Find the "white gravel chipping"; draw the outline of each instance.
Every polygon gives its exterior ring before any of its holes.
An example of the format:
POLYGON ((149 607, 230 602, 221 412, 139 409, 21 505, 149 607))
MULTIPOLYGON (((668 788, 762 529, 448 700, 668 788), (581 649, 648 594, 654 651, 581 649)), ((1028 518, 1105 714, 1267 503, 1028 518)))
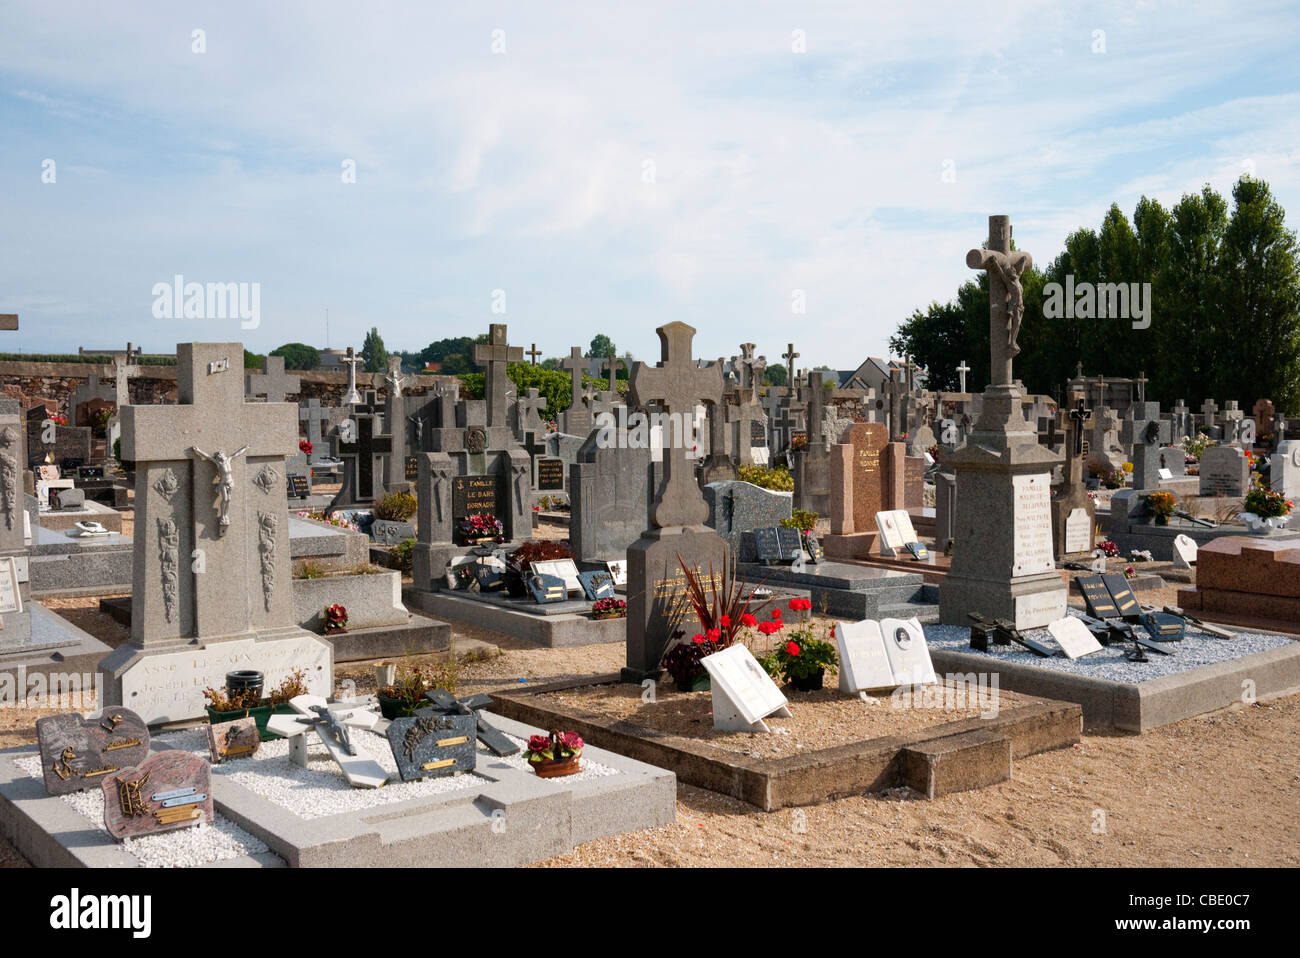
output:
MULTIPOLYGON (((576 774, 552 779, 537 779, 542 782, 549 783, 558 787, 589 780, 623 774, 620 770, 593 761, 584 756, 579 759, 582 770, 576 774)), ((496 756, 487 751, 483 745, 479 743, 479 753, 495 761, 502 762, 520 770, 532 773, 529 762, 524 758, 522 752, 503 757, 496 756)), ((504 733, 522 749, 526 744, 526 740, 504 733)))
MULTIPOLYGON (((120 843, 123 850, 137 859, 143 867, 198 867, 249 855, 267 852, 269 846, 217 813, 213 825, 202 825, 158 834, 127 839, 120 843)), ((104 811, 102 790, 96 787, 85 791, 65 795, 60 798, 99 829, 103 829, 104 811)), ((37 754, 16 759, 14 764, 39 781, 43 779, 40 758, 37 754)))
MULTIPOLYGON (((265 741, 254 758, 213 765, 213 774, 228 777, 241 786, 305 820, 344 813, 361 811, 394 803, 466 789, 482 788, 491 782, 473 773, 407 782, 401 781, 387 739, 368 730, 351 729, 351 739, 360 757, 373 759, 393 776, 388 784, 378 789, 360 789, 350 786, 337 765, 314 732, 309 734, 309 767, 303 770, 288 759, 288 740, 265 741)), ((170 747, 207 755, 206 730, 201 726, 158 737, 170 747)))
MULTIPOLYGON (((923 628, 930 648, 988 656, 991 660, 1024 664, 1092 678, 1136 684, 1155 678, 1179 673, 1205 665, 1227 661, 1290 644, 1296 640, 1277 634, 1253 632, 1229 626, 1239 636, 1232 640, 1214 638, 1188 625, 1184 641, 1165 644, 1175 653, 1169 657, 1147 650, 1147 663, 1131 663, 1124 658, 1123 649, 1133 649, 1133 642, 1104 647, 1101 651, 1073 660, 1060 656, 1042 658, 1018 645, 992 646, 987 654, 969 647, 970 630, 962 626, 927 625, 923 628)), ((1059 647, 1046 629, 1026 630, 1025 636, 1052 648, 1059 647)), ((1137 633, 1146 639, 1147 633, 1138 625, 1137 633)))

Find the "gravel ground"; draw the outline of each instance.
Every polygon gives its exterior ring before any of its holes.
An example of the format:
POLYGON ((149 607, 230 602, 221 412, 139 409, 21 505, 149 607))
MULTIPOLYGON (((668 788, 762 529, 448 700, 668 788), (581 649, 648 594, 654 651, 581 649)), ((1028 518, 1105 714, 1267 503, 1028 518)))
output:
MULTIPOLYGON (((970 629, 959 626, 929 625, 924 627, 928 644, 933 648, 987 655, 992 660, 1028 665, 1091 678, 1132 683, 1183 672, 1206 665, 1226 661, 1291 644, 1294 640, 1285 636, 1236 630, 1238 638, 1230 640, 1216 638, 1189 627, 1183 642, 1163 643, 1174 654, 1165 656, 1148 650, 1146 663, 1129 662, 1124 657, 1124 651, 1133 648, 1132 642, 1104 647, 1099 651, 1074 660, 1063 657, 1042 658, 1019 646, 1003 647, 990 645, 989 653, 981 653, 969 647, 970 629)), ((1059 647, 1046 629, 1027 630, 1024 635, 1051 648, 1059 647)), ((1135 632, 1143 638, 1150 637, 1139 625, 1135 632)))
MULTIPOLYGON (((211 826, 206 824, 157 834, 126 839, 121 843, 123 850, 135 857, 143 867, 196 867, 268 851, 266 844, 217 813, 211 826)), ((61 800, 77 811, 98 829, 102 829, 104 820, 104 802, 102 789, 96 788, 61 796, 61 800)), ((16 765, 38 781, 42 774, 39 754, 15 760, 16 765)))

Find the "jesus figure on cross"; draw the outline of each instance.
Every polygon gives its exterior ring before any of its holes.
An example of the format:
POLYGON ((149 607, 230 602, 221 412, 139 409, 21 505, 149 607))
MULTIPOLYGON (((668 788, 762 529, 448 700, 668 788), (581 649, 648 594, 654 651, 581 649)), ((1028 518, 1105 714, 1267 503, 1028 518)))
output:
POLYGON ((1011 356, 1015 356, 1020 352, 1017 342, 1018 333, 1023 319, 1024 308, 1021 276, 1026 264, 1024 260, 1007 260, 997 255, 989 257, 989 266, 997 271, 1006 289, 1006 300, 1003 306, 1007 313, 1008 348, 1011 356))
POLYGON ((220 490, 221 502, 219 524, 220 533, 224 534, 225 529, 230 525, 229 508, 233 492, 234 482, 232 469, 233 461, 247 451, 249 445, 245 445, 229 456, 219 449, 214 455, 209 455, 197 447, 191 447, 193 452, 200 457, 210 462, 216 467, 220 483, 220 490))

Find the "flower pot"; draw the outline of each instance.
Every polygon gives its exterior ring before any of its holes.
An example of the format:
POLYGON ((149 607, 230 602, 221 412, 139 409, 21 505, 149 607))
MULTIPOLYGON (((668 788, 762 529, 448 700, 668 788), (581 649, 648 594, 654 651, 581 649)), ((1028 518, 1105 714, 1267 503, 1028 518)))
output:
POLYGON ((396 679, 396 674, 397 668, 395 664, 383 663, 373 665, 373 671, 377 686, 380 688, 393 685, 396 679))
POLYGON ((326 625, 324 629, 324 635, 345 634, 347 631, 346 627, 340 626, 332 626, 326 625))
POLYGON ((626 610, 614 610, 616 611, 596 612, 592 612, 592 618, 597 620, 621 618, 626 618, 626 610))
POLYGON ((1158 526, 1169 526, 1169 517, 1162 514, 1157 514, 1155 518, 1155 524, 1158 526))
POLYGON ((711 690, 711 682, 709 673, 706 671, 697 674, 688 679, 685 683, 675 680, 675 684, 678 690, 684 692, 699 692, 711 690))
POLYGON ((381 715, 385 718, 391 720, 412 715, 421 703, 412 704, 403 698, 389 698, 381 695, 377 697, 380 705, 381 715))
POLYGON ((808 676, 796 677, 791 677, 791 685, 797 690, 807 692, 820 690, 823 688, 823 684, 825 669, 819 669, 814 673, 808 676))
MULTIPOLYGON (((218 724, 248 717, 252 717, 255 721, 260 739, 266 741, 281 738, 274 733, 268 732, 266 727, 270 716, 278 712, 268 702, 251 708, 227 711, 218 711, 212 708, 205 708, 211 724, 218 724)), ((291 713, 295 710, 287 706, 284 707, 291 713)))
POLYGON ((226 673, 225 680, 225 685, 228 692, 232 697, 241 693, 253 693, 257 698, 261 698, 264 685, 264 673, 254 670, 240 670, 226 673))
POLYGON ((529 763, 539 777, 548 778, 565 776, 575 774, 581 771, 580 753, 561 759, 543 759, 539 761, 529 763))

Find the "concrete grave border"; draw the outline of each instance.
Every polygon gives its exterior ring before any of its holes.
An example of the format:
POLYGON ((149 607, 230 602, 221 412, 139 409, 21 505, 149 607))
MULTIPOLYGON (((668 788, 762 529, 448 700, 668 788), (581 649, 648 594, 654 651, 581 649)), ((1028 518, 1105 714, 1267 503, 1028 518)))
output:
MULTIPOLYGON (((563 779, 543 780, 480 751, 475 773, 490 780, 480 789, 471 788, 313 819, 302 819, 224 776, 213 776, 212 790, 217 813, 266 843, 272 852, 217 863, 216 867, 379 867, 503 867, 525 865, 568 852, 577 845, 605 837, 674 823, 677 785, 674 774, 588 744, 582 756, 621 773, 568 784, 563 779), (505 829, 494 828, 497 809, 505 813, 505 829)), ((43 784, 17 767, 12 760, 35 752, 33 745, 0 751, 0 832, 36 866, 133 867, 138 865, 103 829, 96 829, 59 797, 46 795, 43 784)), ((490 716, 494 726, 524 739, 541 730, 500 716, 490 716)), ((167 748, 165 735, 151 742, 151 751, 167 748)))
POLYGON ((974 718, 941 724, 915 733, 870 739, 774 760, 757 759, 700 742, 687 745, 668 742, 669 734, 637 724, 537 703, 538 695, 620 682, 617 673, 547 684, 519 691, 491 692, 494 712, 531 724, 575 730, 586 740, 641 761, 672 769, 681 782, 741 799, 766 811, 820 803, 833 799, 906 784, 930 799, 1011 779, 1013 760, 1078 743, 1082 728, 1082 710, 1077 704, 1048 700, 1003 710, 993 719, 974 718))

